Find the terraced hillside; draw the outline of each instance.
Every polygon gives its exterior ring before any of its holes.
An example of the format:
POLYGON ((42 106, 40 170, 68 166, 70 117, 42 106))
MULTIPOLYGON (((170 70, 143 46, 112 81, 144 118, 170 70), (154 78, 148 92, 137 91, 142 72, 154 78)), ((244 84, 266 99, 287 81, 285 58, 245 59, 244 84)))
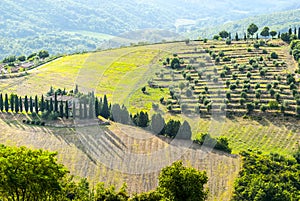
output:
POLYGON ((264 45, 265 41, 261 40, 261 46, 254 48, 254 42, 235 41, 230 45, 225 44, 225 42, 213 41, 208 43, 198 42, 194 42, 182 47, 175 56, 183 60, 185 64, 176 69, 172 69, 167 65, 164 69, 157 73, 157 77, 153 81, 152 85, 169 88, 171 96, 166 101, 169 106, 169 110, 176 113, 185 112, 183 113, 195 112, 200 113, 203 117, 218 113, 223 114, 237 114, 256 113, 260 115, 279 112, 292 115, 296 114, 298 95, 299 91, 297 77, 293 74, 296 67, 291 56, 288 53, 288 47, 283 44, 275 44, 271 41, 264 45))

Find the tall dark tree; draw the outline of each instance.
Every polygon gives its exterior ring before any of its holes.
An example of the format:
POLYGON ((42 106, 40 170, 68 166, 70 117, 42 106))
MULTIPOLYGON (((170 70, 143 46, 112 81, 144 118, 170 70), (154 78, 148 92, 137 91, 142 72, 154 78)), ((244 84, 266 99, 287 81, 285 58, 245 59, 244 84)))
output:
POLYGON ((178 132, 179 129, 181 125, 180 121, 176 121, 172 119, 170 120, 169 120, 165 127, 165 134, 166 134, 171 137, 175 137, 178 132))
POLYGON ((244 41, 248 40, 247 39, 246 33, 244 33, 244 41))
POLYGON ((32 114, 33 112, 33 100, 31 96, 30 95, 29 104, 29 109, 32 114))
POLYGON ((48 113, 50 109, 50 107, 49 100, 46 100, 45 105, 45 109, 48 113))
POLYGON ((104 94, 103 103, 102 109, 100 115, 101 113, 101 116, 107 119, 110 115, 108 103, 106 94, 105 96, 104 94))
POLYGON ((21 97, 19 97, 19 103, 20 111, 22 114, 23 110, 23 102, 21 97))
POLYGON ((15 109, 14 107, 15 113, 18 113, 20 108, 19 105, 19 99, 17 95, 15 95, 14 98, 15 98, 14 103, 15 101, 15 109))
POLYGON ((300 26, 298 29, 298 39, 300 39, 300 26))
POLYGON ((280 40, 281 36, 281 33, 279 31, 278 33, 278 37, 280 40))
POLYGON ((4 107, 3 106, 3 96, 1 92, 0 95, 0 111, 2 112, 4 107))
POLYGON ((53 110, 53 100, 54 99, 50 98, 49 108, 49 112, 52 112, 53 110))
POLYGON ((14 96, 16 95, 12 94, 10 96, 10 107, 12 112, 13 112, 15 108, 14 107, 14 103, 15 99, 14 96))
POLYGON ((297 35, 297 29, 298 28, 294 27, 294 35, 297 35))
POLYGON ((45 108, 45 104, 44 97, 42 94, 40 104, 40 111, 43 112, 44 112, 45 108))
POLYGON ((253 22, 252 25, 251 23, 247 29, 248 34, 252 36, 252 40, 253 38, 253 36, 258 30, 257 24, 256 26, 253 22))
POLYGON ((24 101, 24 108, 26 113, 28 113, 29 106, 28 102, 28 98, 25 94, 24 101))
POLYGON ((38 98, 36 94, 35 98, 35 102, 34 107, 35 107, 35 111, 38 115, 39 110, 38 103, 39 105, 38 100, 38 98))
POLYGON ((58 106, 57 93, 55 93, 54 98, 54 111, 57 112, 58 112, 58 106))
POLYGON ((288 33, 290 35, 292 35, 292 28, 289 28, 288 33))
POLYGON ((8 112, 9 108, 9 103, 8 96, 9 95, 5 94, 5 100, 3 101, 5 101, 4 105, 5 107, 5 111, 8 112))
POLYGON ((63 118, 64 116, 64 109, 63 111, 64 107, 63 109, 64 104, 63 106, 63 102, 61 99, 59 106, 59 117, 63 118))
POLYGON ((69 106, 68 101, 66 101, 65 106, 65 116, 67 120, 69 117, 69 106))
POLYGON ((100 114, 99 105, 99 101, 97 97, 95 99, 95 115, 97 118, 100 114))
POLYGON ((239 37, 237 32, 236 31, 235 40, 238 41, 239 41, 239 37))

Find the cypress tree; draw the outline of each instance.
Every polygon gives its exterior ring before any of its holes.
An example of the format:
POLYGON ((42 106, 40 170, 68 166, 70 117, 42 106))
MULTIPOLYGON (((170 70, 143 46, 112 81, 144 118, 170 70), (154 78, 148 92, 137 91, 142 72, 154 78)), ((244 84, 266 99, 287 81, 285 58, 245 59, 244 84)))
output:
POLYGON ((55 93, 54 102, 54 111, 57 112, 58 112, 58 104, 57 97, 57 93, 55 93))
POLYGON ((12 112, 13 112, 15 108, 14 107, 14 103, 15 97, 14 99, 14 94, 11 94, 10 97, 10 107, 12 112))
POLYGON ((66 101, 65 108, 65 116, 67 120, 69 117, 69 106, 68 101, 66 101))
POLYGON ((33 112, 33 100, 31 96, 30 95, 29 104, 29 109, 32 114, 33 112))
POLYGON ((248 40, 247 39, 246 33, 244 33, 244 41, 248 40))
POLYGON ((290 36, 292 33, 292 28, 289 28, 288 32, 290 36))
POLYGON ((72 106, 72 114, 74 120, 76 117, 76 103, 73 99, 72 106))
POLYGON ((300 26, 298 29, 298 39, 300 39, 300 26))
POLYGON ((59 117, 63 118, 64 114, 63 106, 63 102, 61 99, 59 107, 59 117))
POLYGON ((19 112, 19 107, 20 109, 19 104, 19 99, 17 95, 14 96, 15 100, 14 103, 15 101, 15 110, 14 108, 16 114, 17 113, 19 112))
POLYGON ((3 110, 3 96, 1 92, 0 97, 0 109, 2 113, 3 110))
POLYGON ((238 33, 236 31, 235 40, 238 41, 239 41, 238 33))
POLYGON ((50 98, 49 111, 50 112, 54 111, 53 110, 53 102, 52 98, 50 98))
POLYGON ((297 29, 298 28, 294 27, 294 35, 297 35, 297 29))
POLYGON ((7 113, 9 109, 8 96, 9 95, 5 94, 5 110, 7 113))
POLYGON ((100 114, 99 109, 99 102, 97 96, 95 99, 95 115, 97 118, 100 114))
POLYGON ((36 94, 35 99, 35 112, 38 114, 39 109, 38 104, 38 98, 36 94))
POLYGON ((98 106, 99 115, 97 116, 101 115, 102 108, 103 106, 103 102, 101 97, 100 96, 99 103, 99 108, 98 106))
POLYGON ((278 39, 282 38, 281 37, 281 33, 279 31, 278 33, 278 39))
POLYGON ((23 104, 22 99, 23 98, 19 97, 19 104, 21 114, 23 111, 23 104))
POLYGON ((44 112, 45 108, 45 103, 43 95, 41 97, 40 107, 40 111, 43 112, 44 112))
POLYGON ((103 104, 101 112, 101 116, 107 119, 110 115, 109 114, 109 108, 108 104, 107 97, 108 96, 104 95, 103 102, 103 104))
POLYGON ((27 114, 28 112, 28 107, 29 109, 28 102, 28 98, 29 97, 25 96, 24 101, 24 108, 26 112, 27 114))
POLYGON ((83 112, 84 110, 84 118, 85 120, 88 116, 87 105, 87 100, 84 100, 83 102, 84 108, 83 112))

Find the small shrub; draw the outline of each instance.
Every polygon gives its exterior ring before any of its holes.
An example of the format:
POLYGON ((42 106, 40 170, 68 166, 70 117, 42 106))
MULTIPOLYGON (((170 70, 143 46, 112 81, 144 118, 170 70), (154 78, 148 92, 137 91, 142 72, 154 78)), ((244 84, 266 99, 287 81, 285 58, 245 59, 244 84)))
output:
POLYGON ((268 54, 268 51, 264 49, 262 51, 263 54, 268 54))
POLYGON ((237 88, 236 84, 231 84, 230 86, 230 90, 235 90, 237 88))
POLYGON ((268 106, 264 104, 260 106, 260 110, 263 112, 265 112, 268 108, 268 106))
POLYGON ((252 49, 251 48, 247 48, 247 52, 252 52, 252 49))
POLYGON ((274 52, 273 51, 270 55, 271 58, 274 59, 278 59, 278 54, 274 52))

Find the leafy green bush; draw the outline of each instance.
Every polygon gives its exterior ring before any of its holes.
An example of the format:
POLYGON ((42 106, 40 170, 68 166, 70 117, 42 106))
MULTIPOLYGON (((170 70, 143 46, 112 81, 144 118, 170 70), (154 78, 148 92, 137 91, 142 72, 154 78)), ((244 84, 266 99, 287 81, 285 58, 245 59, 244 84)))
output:
POLYGON ((210 134, 206 133, 203 133, 198 139, 194 140, 195 143, 209 147, 229 153, 231 153, 232 150, 231 149, 229 146, 228 140, 227 138, 222 136, 216 139, 211 137, 210 134))

